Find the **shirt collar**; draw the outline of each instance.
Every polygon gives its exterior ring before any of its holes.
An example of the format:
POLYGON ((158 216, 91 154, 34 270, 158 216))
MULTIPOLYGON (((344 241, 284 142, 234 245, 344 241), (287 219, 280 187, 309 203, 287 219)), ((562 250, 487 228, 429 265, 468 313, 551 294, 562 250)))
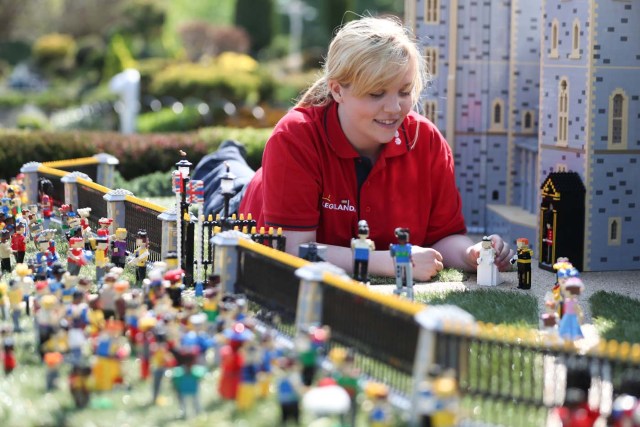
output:
MULTIPOLYGON (((327 135, 329 145, 340 158, 358 158, 360 155, 351 144, 346 137, 339 122, 337 107, 338 103, 332 102, 325 108, 323 120, 325 131, 327 135)), ((402 142, 398 145, 393 140, 385 145, 378 159, 383 158, 394 157, 408 153, 408 145, 406 139, 407 135, 405 131, 407 121, 406 117, 399 132, 400 138, 402 142)))

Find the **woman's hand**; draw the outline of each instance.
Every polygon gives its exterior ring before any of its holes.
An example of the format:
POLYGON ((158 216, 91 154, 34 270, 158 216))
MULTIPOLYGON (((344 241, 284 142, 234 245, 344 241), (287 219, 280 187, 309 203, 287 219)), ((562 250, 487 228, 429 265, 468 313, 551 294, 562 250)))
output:
POLYGON ((413 274, 415 281, 425 281, 429 280, 433 277, 440 271, 443 269, 443 256, 435 249, 421 247, 412 245, 413 274))
MULTIPOLYGON (((507 271, 511 269, 510 260, 514 254, 514 252, 510 247, 510 245, 506 242, 497 234, 495 234, 488 236, 491 240, 493 249, 495 250, 495 264, 498 268, 499 271, 507 271)), ((478 242, 468 249, 470 264, 476 264, 480 254, 482 242, 478 242)))

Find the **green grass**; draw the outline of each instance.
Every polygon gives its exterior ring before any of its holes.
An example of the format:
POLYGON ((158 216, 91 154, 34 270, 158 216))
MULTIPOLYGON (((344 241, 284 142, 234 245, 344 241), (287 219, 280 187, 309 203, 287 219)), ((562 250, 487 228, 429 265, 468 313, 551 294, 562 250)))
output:
POLYGON ((497 290, 486 289, 473 291, 455 291, 439 293, 417 293, 417 301, 432 305, 452 304, 458 306, 473 315, 476 320, 489 323, 538 328, 538 301, 533 295, 497 290))
POLYGON ((617 293, 602 291, 598 291, 591 296, 589 300, 594 324, 601 337, 609 340, 613 339, 620 342, 625 341, 632 343, 640 343, 640 328, 637 327, 640 323, 640 300, 628 297, 617 293))

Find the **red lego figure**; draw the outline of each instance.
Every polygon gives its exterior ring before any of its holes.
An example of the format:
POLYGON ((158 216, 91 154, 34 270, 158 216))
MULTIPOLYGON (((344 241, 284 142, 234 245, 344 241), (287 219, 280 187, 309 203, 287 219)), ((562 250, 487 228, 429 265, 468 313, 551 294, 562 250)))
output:
POLYGON ((11 238, 11 249, 13 250, 16 261, 16 263, 23 263, 25 255, 26 249, 25 223, 21 221, 16 224, 16 228, 14 233, 11 238))
POLYGON ((227 343, 220 349, 221 359, 221 372, 218 390, 220 395, 223 399, 232 400, 236 399, 241 377, 241 372, 243 364, 243 359, 240 350, 243 344, 248 340, 253 338, 253 334, 243 323, 237 322, 231 328, 226 330, 224 334, 227 339, 227 343))

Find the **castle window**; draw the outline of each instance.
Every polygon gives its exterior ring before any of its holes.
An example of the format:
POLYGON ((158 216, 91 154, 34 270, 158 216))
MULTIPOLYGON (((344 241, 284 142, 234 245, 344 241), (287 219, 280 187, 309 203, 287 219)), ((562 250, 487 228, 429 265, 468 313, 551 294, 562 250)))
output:
POLYGON ((608 245, 620 245, 621 241, 621 217, 613 217, 608 219, 608 245))
POLYGON ((627 149, 628 113, 628 100, 623 91, 618 89, 613 92, 609 99, 609 125, 608 148, 611 149, 627 149))
POLYGON ((576 18, 573 23, 572 32, 572 51, 568 58, 572 59, 578 59, 581 57, 580 52, 580 23, 576 18))
POLYGON ((534 112, 531 110, 524 110, 522 116, 522 129, 523 133, 532 133, 534 130, 534 112))
POLYGON ((438 49, 434 47, 426 47, 425 50, 425 60, 427 67, 428 73, 432 76, 436 76, 438 73, 438 67, 437 69, 438 63, 437 64, 438 56, 438 49))
POLYGON ((425 23, 434 24, 439 24, 440 0, 425 0, 424 18, 425 23))
POLYGON ((426 100, 423 105, 424 109, 424 116, 429 119, 432 123, 436 124, 436 117, 437 105, 436 101, 432 100, 426 100))
POLYGON ((557 144, 565 146, 568 144, 568 116, 569 118, 568 109, 568 83, 566 78, 561 80, 559 87, 558 102, 558 119, 557 144))
POLYGON ((551 30, 551 41, 549 58, 559 58, 558 48, 559 40, 558 41, 559 33, 559 23, 557 19, 554 19, 552 23, 551 30))
POLYGON ((500 99, 495 99, 492 104, 491 116, 490 131, 504 131, 504 110, 503 101, 500 99))

